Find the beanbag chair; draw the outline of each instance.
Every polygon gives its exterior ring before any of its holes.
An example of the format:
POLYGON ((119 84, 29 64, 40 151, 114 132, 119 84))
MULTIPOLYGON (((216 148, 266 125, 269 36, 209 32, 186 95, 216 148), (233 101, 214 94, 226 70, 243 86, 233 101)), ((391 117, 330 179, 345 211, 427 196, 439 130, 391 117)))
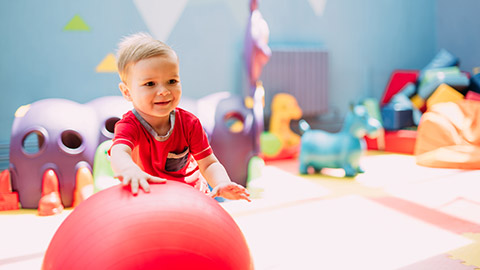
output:
POLYGON ((424 113, 419 124, 414 152, 416 156, 416 164, 424 166, 442 168, 473 169, 480 169, 480 101, 472 100, 462 100, 455 102, 449 102, 439 103, 431 107, 428 111, 424 113))

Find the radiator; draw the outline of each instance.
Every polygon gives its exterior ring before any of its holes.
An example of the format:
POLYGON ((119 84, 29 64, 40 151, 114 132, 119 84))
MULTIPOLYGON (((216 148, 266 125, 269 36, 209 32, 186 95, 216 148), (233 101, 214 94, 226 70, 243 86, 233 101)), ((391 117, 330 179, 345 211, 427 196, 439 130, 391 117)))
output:
POLYGON ((328 112, 328 101, 327 97, 328 83, 328 54, 324 49, 310 48, 289 48, 272 48, 272 54, 268 62, 264 67, 260 79, 263 83, 265 90, 265 114, 270 115, 271 100, 276 93, 288 93, 296 97, 297 101, 303 112, 303 116, 314 116, 328 112))

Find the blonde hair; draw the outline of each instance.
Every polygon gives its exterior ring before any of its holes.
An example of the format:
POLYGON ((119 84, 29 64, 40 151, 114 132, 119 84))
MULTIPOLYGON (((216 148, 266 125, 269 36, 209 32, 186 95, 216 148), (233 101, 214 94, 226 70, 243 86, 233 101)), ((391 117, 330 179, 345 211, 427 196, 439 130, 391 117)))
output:
POLYGON ((164 43, 160 41, 155 39, 150 35, 146 33, 140 32, 122 38, 122 39, 118 45, 117 56, 117 65, 118 71, 120 78, 123 82, 126 82, 126 75, 128 71, 128 65, 150 57, 161 56, 167 55, 171 53, 175 54, 174 50, 164 43))

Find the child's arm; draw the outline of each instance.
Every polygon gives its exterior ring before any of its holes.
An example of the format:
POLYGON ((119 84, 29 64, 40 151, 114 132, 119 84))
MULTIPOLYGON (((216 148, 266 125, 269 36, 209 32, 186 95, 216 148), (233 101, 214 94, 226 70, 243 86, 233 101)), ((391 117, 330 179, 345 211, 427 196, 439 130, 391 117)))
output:
POLYGON ((150 175, 141 170, 139 166, 133 162, 131 155, 132 151, 130 147, 126 145, 122 144, 115 144, 111 149, 111 165, 116 177, 121 181, 124 186, 131 185, 131 190, 134 195, 138 194, 139 186, 146 192, 150 191, 148 182, 160 183, 164 183, 167 181, 161 178, 150 175))
POLYGON ((204 177, 213 189, 211 193, 211 197, 221 196, 227 199, 231 199, 235 200, 242 199, 250 201, 249 197, 250 195, 246 189, 242 186, 235 183, 231 181, 223 165, 217 159, 214 154, 210 154, 210 155, 202 159, 197 161, 200 171, 204 177))

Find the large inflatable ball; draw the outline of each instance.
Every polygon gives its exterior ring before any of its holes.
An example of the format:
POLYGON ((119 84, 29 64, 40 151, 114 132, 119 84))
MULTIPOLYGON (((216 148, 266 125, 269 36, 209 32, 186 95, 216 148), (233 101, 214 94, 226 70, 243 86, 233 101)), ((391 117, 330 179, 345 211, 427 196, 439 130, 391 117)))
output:
POLYGON ((150 193, 140 193, 136 196, 132 195, 130 190, 119 185, 98 192, 76 207, 60 226, 51 241, 45 254, 42 269, 113 269, 117 270, 128 269, 236 269, 242 270, 253 269, 249 249, 241 231, 231 216, 213 199, 183 183, 167 180, 167 184, 152 184, 150 193))

